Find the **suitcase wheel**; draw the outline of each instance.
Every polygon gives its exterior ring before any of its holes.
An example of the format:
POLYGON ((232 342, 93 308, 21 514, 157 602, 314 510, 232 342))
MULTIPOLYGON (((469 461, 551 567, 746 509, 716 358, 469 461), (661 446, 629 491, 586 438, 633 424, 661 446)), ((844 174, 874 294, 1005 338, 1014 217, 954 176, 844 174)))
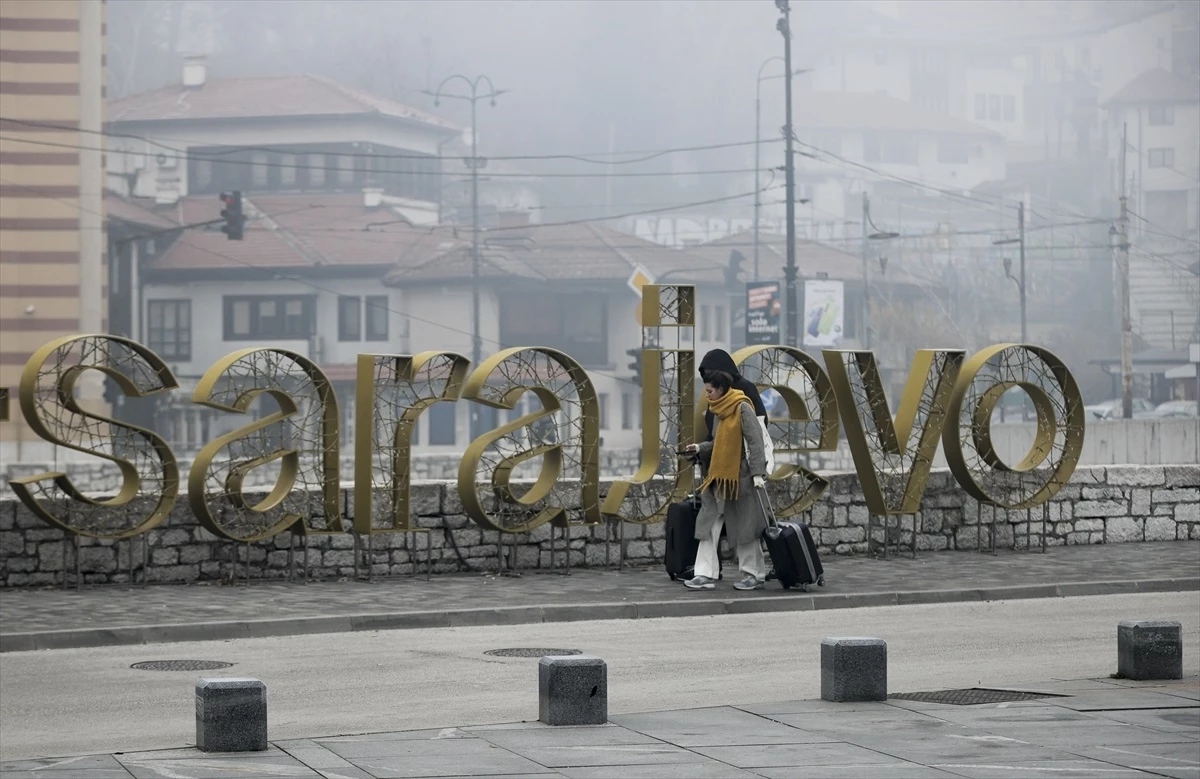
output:
POLYGON ((823 587, 827 584, 823 575, 818 578, 817 583, 818 586, 823 587))
POLYGON ((801 584, 799 588, 803 590, 808 593, 808 585, 806 584, 801 584))
POLYGON ((669 577, 671 581, 676 581, 677 579, 677 574, 673 573, 668 573, 669 577))

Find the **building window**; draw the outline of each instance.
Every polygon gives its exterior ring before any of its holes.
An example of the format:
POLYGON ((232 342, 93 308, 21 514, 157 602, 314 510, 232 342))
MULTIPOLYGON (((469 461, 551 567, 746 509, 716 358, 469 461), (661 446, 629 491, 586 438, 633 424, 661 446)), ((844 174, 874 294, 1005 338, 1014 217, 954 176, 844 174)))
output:
POLYGON ((609 395, 605 393, 598 394, 599 418, 599 426, 601 430, 605 430, 609 429, 609 413, 608 409, 609 395))
POLYGON ((1001 121, 1002 117, 1002 103, 1000 95, 989 95, 989 117, 991 121, 1001 121))
POLYGON ((450 403, 435 403, 426 412, 428 420, 429 434, 428 445, 433 446, 454 446, 456 442, 456 410, 458 404, 450 403))
POLYGON ((607 334, 607 298, 593 294, 572 293, 554 294, 548 291, 502 294, 500 302, 500 339, 502 343, 516 345, 534 344, 564 351, 585 366, 601 366, 609 364, 607 334))
POLYGON ((270 169, 268 165, 268 156, 266 152, 256 152, 251 155, 252 167, 252 177, 251 181, 253 188, 260 190, 269 188, 269 175, 270 169))
POLYGON ((1148 150, 1147 160, 1149 168, 1172 168, 1174 165, 1174 152, 1173 148, 1153 148, 1148 150))
POLYGON ((1015 97, 1011 95, 1006 95, 1003 99, 1004 121, 1009 122, 1015 122, 1015 97))
POLYGON ((710 310, 709 306, 701 306, 699 319, 700 327, 700 340, 708 342, 710 339, 710 310))
POLYGON ((1150 106, 1148 112, 1148 121, 1149 125, 1158 126, 1174 125, 1174 105, 1158 105, 1156 106, 1150 106))
POLYGON ((337 180, 338 184, 345 185, 353 184, 355 180, 354 158, 349 155, 337 155, 337 180))
POLYGON ((362 299, 357 296, 338 296, 338 340, 343 342, 350 341, 362 341, 362 329, 361 325, 362 319, 362 299))
POLYGON ((281 154, 279 161, 279 176, 280 186, 284 188, 291 188, 295 187, 297 178, 296 162, 297 158, 295 154, 281 154))
POLYGON ((224 296, 223 302, 224 340, 283 339, 300 340, 309 338, 315 331, 315 308, 312 296, 224 296))
POLYGON ((987 96, 984 94, 979 94, 975 96, 975 120, 987 120, 987 96))
POLYGON ((882 136, 870 133, 864 136, 864 157, 867 162, 876 162, 900 164, 916 164, 918 160, 916 138, 905 134, 889 134, 882 136))
POLYGON ((623 393, 621 397, 621 426, 623 430, 629 430, 633 429, 633 412, 635 395, 628 393, 623 393))
POLYGON ((207 191, 211 187, 213 178, 213 166, 210 160, 197 159, 190 162, 191 170, 189 190, 193 192, 207 191))
POLYGON ((969 162, 969 143, 967 138, 959 136, 944 136, 939 138, 937 143, 938 163, 965 164, 969 162))
POLYGON ((714 311, 713 337, 716 342, 726 342, 724 320, 725 322, 725 308, 722 306, 715 306, 714 311))
POLYGON ((365 300, 366 306, 366 341, 387 341, 389 337, 389 324, 388 295, 367 296, 365 300))
POLYGON ((150 349, 166 360, 186 361, 191 359, 191 321, 189 300, 151 300, 147 302, 148 334, 148 344, 150 349))
POLYGON ((306 154, 308 186, 312 188, 323 188, 326 184, 326 155, 322 154, 306 154))

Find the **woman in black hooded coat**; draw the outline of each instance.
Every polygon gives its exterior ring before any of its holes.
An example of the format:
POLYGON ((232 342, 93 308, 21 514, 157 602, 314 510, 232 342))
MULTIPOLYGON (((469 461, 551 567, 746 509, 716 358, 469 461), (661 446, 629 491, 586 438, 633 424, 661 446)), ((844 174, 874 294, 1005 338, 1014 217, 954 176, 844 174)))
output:
MULTIPOLYGON (((721 371, 734 378, 732 389, 741 390, 753 403, 755 414, 764 424, 764 433, 767 420, 767 413, 757 387, 750 381, 741 375, 729 353, 720 349, 715 349, 708 352, 700 362, 699 373, 702 380, 707 380, 706 373, 713 371, 721 371)), ((714 433, 714 414, 710 411, 705 412, 705 421, 707 432, 707 441, 712 441, 714 433)), ((771 452, 768 452, 768 462, 771 463, 773 459, 771 452)), ((767 437, 766 441, 769 447, 771 438, 767 437)))

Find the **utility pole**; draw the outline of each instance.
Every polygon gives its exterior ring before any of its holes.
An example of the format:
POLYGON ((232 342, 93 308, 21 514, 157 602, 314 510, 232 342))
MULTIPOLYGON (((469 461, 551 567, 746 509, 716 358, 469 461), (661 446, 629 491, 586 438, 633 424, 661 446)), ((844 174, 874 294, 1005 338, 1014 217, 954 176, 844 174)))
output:
POLYGON ((795 250, 795 177, 793 143, 794 137, 792 103, 792 74, 791 51, 790 8, 788 0, 776 0, 776 5, 783 15, 777 22, 777 29, 784 39, 785 89, 785 124, 786 218, 786 262, 785 275, 787 318, 787 343, 794 348, 799 345, 799 318, 797 288, 797 272, 795 250))
POLYGON ((1019 261, 1019 279, 1018 283, 1020 296, 1020 317, 1021 339, 1022 344, 1028 344, 1027 325, 1026 263, 1025 205, 1023 200, 1018 205, 1019 261))
POLYGON ((869 350, 871 346, 870 313, 870 296, 868 250, 868 227, 870 223, 869 206, 869 197, 864 188, 862 195, 862 222, 860 247, 863 282, 863 340, 864 348, 869 350))
POLYGON ((1128 145, 1127 124, 1123 126, 1120 171, 1121 175, 1120 214, 1118 222, 1118 233, 1117 258, 1120 278, 1121 334, 1121 352, 1122 402, 1123 418, 1128 419, 1132 418, 1132 344, 1131 318, 1128 219, 1126 188, 1126 158, 1128 145))
MULTIPOLYGON (((425 92, 434 96, 434 106, 438 106, 443 98, 463 100, 469 102, 471 111, 471 155, 467 164, 471 168, 472 190, 472 364, 477 367, 482 361, 481 311, 480 298, 480 228, 478 186, 479 171, 487 165, 487 160, 478 156, 477 112, 477 101, 484 99, 489 100, 491 107, 496 105, 495 98, 509 90, 496 90, 489 77, 482 75, 473 80, 461 75, 456 74, 446 77, 434 92, 425 92), (444 86, 453 81, 462 81, 470 90, 469 94, 460 95, 443 93, 444 86), (480 93, 480 87, 485 81, 488 92, 480 93)), ((478 435, 478 411, 475 404, 471 404, 471 437, 478 435)))
POLYGON ((760 237, 761 183, 760 175, 761 163, 761 83, 768 78, 776 78, 780 76, 773 76, 763 77, 763 71, 766 66, 775 61, 785 62, 782 57, 772 56, 763 61, 758 71, 756 83, 756 118, 755 141, 755 191, 753 236, 754 244, 754 281, 760 280, 760 237))

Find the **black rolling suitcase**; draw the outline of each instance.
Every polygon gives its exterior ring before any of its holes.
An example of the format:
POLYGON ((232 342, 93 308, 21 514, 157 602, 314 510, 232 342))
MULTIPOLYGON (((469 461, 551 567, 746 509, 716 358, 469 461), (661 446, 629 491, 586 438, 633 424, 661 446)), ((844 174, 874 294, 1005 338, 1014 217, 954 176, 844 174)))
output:
POLYGON ((664 559, 664 566, 671 580, 691 578, 690 573, 694 567, 699 544, 695 536, 696 521, 700 506, 699 499, 694 500, 690 498, 684 502, 672 504, 668 509, 665 531, 666 537, 666 545, 664 559))
POLYGON ((768 519, 768 526, 763 532, 763 538, 773 565, 773 573, 785 590, 798 586, 807 592, 812 584, 825 585, 824 573, 815 542, 807 525, 796 522, 780 522, 776 520, 762 489, 755 489, 760 504, 768 519))

